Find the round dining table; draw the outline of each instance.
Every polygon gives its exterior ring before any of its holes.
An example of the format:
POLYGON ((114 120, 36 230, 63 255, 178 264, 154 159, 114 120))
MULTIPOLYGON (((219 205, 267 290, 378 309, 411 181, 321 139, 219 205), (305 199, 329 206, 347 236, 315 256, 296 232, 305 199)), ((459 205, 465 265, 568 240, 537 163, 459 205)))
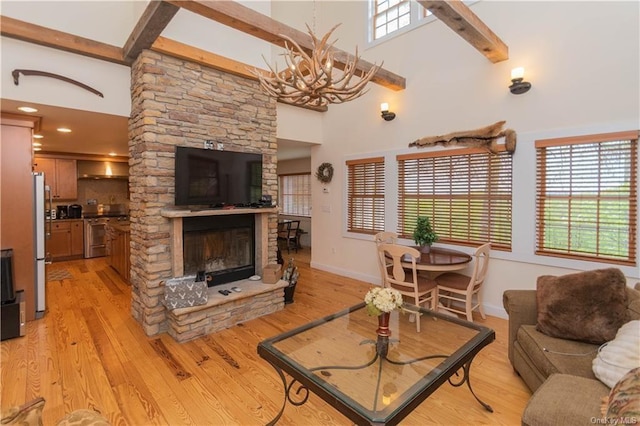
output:
MULTIPOLYGON (((418 246, 413 246, 413 248, 417 249, 421 254, 420 258, 416 260, 416 269, 419 270, 434 272, 460 270, 466 268, 472 259, 472 256, 463 252, 456 250, 440 247, 431 246, 428 253, 422 252, 418 246)), ((403 266, 409 268, 413 267, 409 259, 403 260, 403 266)))

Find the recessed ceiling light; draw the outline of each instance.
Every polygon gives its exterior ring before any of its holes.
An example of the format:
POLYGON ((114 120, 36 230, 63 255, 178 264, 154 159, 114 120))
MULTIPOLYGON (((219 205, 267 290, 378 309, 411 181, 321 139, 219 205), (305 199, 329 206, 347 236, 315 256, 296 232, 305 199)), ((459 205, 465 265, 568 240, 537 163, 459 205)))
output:
POLYGON ((45 136, 38 134, 34 134, 33 137, 35 139, 41 139, 45 136))
POLYGON ((39 111, 35 108, 24 106, 20 107, 17 108, 17 109, 23 112, 29 113, 33 113, 39 111))
POLYGON ((38 142, 34 142, 33 141, 32 146, 37 147, 43 146, 42 145, 42 143, 38 142))
POLYGON ((116 156, 118 155, 114 152, 111 152, 107 155, 112 156, 116 156))
POLYGON ((39 147, 35 147, 34 146, 33 151, 40 151, 43 149, 39 147))
POLYGON ((70 133, 71 131, 71 129, 66 128, 62 127, 61 128, 57 128, 58 133, 59 132, 66 133, 70 133))

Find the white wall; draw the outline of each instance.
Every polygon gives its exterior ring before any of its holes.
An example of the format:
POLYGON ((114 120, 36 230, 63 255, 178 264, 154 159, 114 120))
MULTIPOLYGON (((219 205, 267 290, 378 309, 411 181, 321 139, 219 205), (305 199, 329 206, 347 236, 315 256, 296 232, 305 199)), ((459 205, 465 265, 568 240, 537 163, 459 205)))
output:
MULTIPOLYGON (((361 18, 367 14, 367 2, 324 2, 317 9, 324 21, 349 22, 336 30, 337 46, 349 51, 358 43, 364 58, 372 62, 384 61, 384 68, 407 78, 407 90, 396 92, 372 84, 368 95, 347 104, 332 106, 323 118, 323 145, 312 148, 312 169, 327 161, 336 167, 328 195, 316 181, 313 187, 313 231, 312 266, 373 283, 379 282, 373 241, 345 232, 345 160, 373 154, 387 156, 387 226, 395 230, 395 154, 416 151, 407 144, 421 137, 480 127, 503 119, 518 135, 518 146, 514 156, 513 233, 513 251, 509 253, 495 251, 485 290, 485 309, 491 314, 503 316, 502 292, 510 288, 535 288, 536 276, 615 266, 601 263, 572 261, 534 255, 535 139, 636 129, 640 129, 639 6, 638 2, 477 2, 471 8, 509 47, 509 60, 494 65, 439 20, 365 50, 367 29, 361 18), (524 65, 527 79, 534 86, 527 94, 516 96, 509 93, 510 68, 524 65), (398 118, 387 123, 379 117, 379 103, 388 102, 398 118)), ((621 267, 631 286, 640 278, 639 267, 621 267)), ((284 20, 296 18, 277 15, 273 17, 284 20)), ((456 247, 468 252, 472 249, 456 247)))
MULTIPOLYGON (((471 8, 510 47, 510 59, 494 65, 438 20, 367 49, 367 1, 315 1, 296 2, 280 1, 271 3, 271 16, 302 30, 307 21, 320 36, 336 23, 343 22, 334 34, 338 47, 351 52, 357 43, 362 57, 371 62, 384 62, 384 68, 407 78, 407 90, 396 92, 372 84, 366 96, 346 104, 331 106, 326 114, 278 105, 278 137, 323 143, 312 148, 311 170, 324 162, 334 163, 335 175, 325 194, 321 184, 313 180, 313 266, 374 283, 379 281, 372 242, 344 233, 344 160, 373 153, 387 155, 391 164, 396 153, 409 152, 407 144, 421 137, 480 127, 502 119, 518 133, 518 146, 514 159, 514 248, 512 253, 495 252, 485 294, 487 312, 502 315, 501 294, 507 288, 534 288, 536 275, 561 273, 609 266, 601 263, 563 261, 533 255, 534 144, 535 139, 640 128, 639 2, 516 2, 478 1, 471 8), (515 97, 508 92, 510 69, 516 66, 526 67, 526 79, 534 85, 529 93, 515 97), (381 120, 378 105, 385 100, 398 115, 392 123, 381 120)), ((2 97, 129 116, 129 68, 13 40, 2 37, 2 97), (105 92, 104 100, 67 84, 47 79, 45 84, 34 79, 15 87, 9 73, 16 68, 34 68, 69 76, 105 92)), ((91 2, 1 2, 2 14, 121 46, 143 9, 140 2, 92 2, 92 14, 77 16, 91 2), (115 5, 121 7, 116 18, 115 5)), ((264 41, 226 35, 210 40, 217 54, 229 53, 231 58, 248 62, 264 49, 264 41)), ((199 19, 189 20, 190 14, 183 14, 166 32, 188 39, 190 26, 202 25, 199 19)), ((396 220, 393 201, 395 186, 392 175, 389 179, 388 225, 392 230, 396 220)), ((622 268, 630 282, 640 278, 639 268, 622 268)), ((266 13, 264 1, 245 3, 266 13)), ((207 33, 199 36, 205 44, 207 33)))

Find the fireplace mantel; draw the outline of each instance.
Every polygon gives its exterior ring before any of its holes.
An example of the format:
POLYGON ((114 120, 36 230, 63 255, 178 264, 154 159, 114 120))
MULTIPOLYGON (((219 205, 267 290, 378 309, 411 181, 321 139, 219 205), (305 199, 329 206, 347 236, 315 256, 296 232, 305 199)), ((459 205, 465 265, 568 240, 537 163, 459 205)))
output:
POLYGON ((254 215, 255 221, 255 232, 256 256, 255 260, 256 274, 261 275, 264 267, 267 263, 269 258, 268 253, 269 215, 278 213, 278 207, 273 207, 269 208, 243 208, 221 209, 182 209, 170 208, 162 209, 160 215, 171 220, 172 260, 173 277, 184 276, 183 249, 183 218, 188 217, 217 216, 223 215, 246 214, 250 214, 254 215))
POLYGON ((161 216, 169 218, 178 218, 186 217, 207 216, 224 215, 239 214, 259 214, 278 213, 278 207, 273 207, 269 208, 236 208, 202 209, 161 209, 161 216))

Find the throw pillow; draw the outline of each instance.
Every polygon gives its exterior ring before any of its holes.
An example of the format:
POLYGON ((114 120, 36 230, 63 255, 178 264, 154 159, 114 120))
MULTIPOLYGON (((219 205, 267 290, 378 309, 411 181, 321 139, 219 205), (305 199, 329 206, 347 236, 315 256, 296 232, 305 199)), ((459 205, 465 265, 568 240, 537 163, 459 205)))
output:
POLYGON ((627 307, 626 280, 622 272, 616 268, 608 268, 559 276, 539 276, 537 282, 537 330, 552 337, 581 341, 597 344, 601 344, 614 339, 618 330, 627 320, 627 307))
POLYGON ((613 388, 629 370, 640 366, 640 320, 635 320, 624 324, 618 331, 615 338, 611 341, 603 345, 599 348, 597 357, 594 359, 592 364, 594 375, 601 381, 609 387, 613 388))
POLYGON ((635 423, 640 416, 640 367, 630 370, 612 389, 608 398, 607 409, 605 415, 608 424, 616 424, 635 423))

